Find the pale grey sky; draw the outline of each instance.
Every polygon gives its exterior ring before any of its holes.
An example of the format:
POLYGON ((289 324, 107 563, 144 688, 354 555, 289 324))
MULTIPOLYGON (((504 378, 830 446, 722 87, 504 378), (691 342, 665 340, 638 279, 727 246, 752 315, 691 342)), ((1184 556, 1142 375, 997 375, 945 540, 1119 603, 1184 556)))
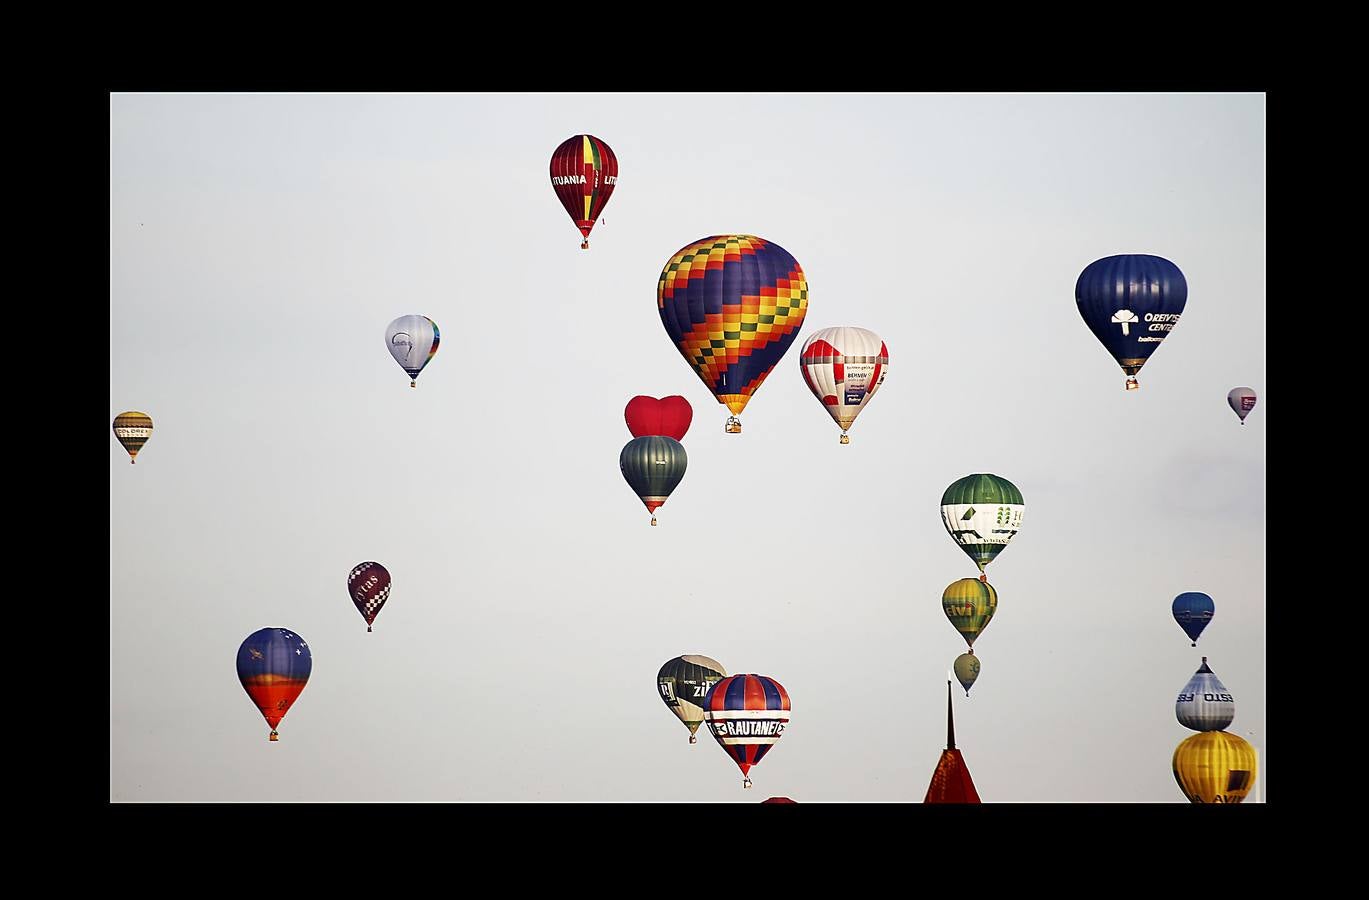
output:
POLYGON ((1022 531, 988 569, 999 611, 975 647, 984 669, 968 700, 956 686, 956 738, 984 801, 1184 802, 1169 761, 1188 732, 1174 718, 1174 699, 1204 656, 1237 701, 1232 731, 1257 743, 1265 784, 1265 97, 1254 95, 112 95, 110 111, 110 411, 147 411, 156 429, 134 467, 110 432, 110 794, 113 801, 742 801, 921 801, 945 740, 945 673, 965 645, 941 612, 941 590, 977 570, 945 533, 937 509, 945 486, 971 471, 1011 479, 1026 498, 1022 531), (742 415, 744 434, 723 434, 726 415, 669 341, 656 310, 656 277, 673 252, 705 235, 740 232, 778 242, 805 268, 811 301, 801 334, 742 415), (695 747, 655 691, 659 665, 685 652, 778 679, 792 696, 792 724, 742 790, 740 771, 706 732, 695 747), (1088 262, 1115 253, 1156 253, 1178 264, 1190 287, 1183 319, 1141 372, 1138 393, 1079 318, 1072 287, 1088 262), (694 407, 687 472, 654 527, 617 468, 628 398, 682 393, 694 407), (850 446, 799 376, 797 352, 808 333, 837 324, 873 329, 890 348, 889 376, 854 425, 850 446), (272 742, 233 669, 242 638, 267 625, 294 629, 314 650, 313 676, 272 742), (548 182, 548 157, 564 138, 588 131, 617 153, 621 180, 586 251, 548 182), (415 391, 383 346, 385 325, 405 313, 432 317, 443 340, 415 391), (367 559, 389 568, 394 590, 370 635, 345 591, 349 568, 367 559), (1173 596, 1189 589, 1211 594, 1217 613, 1195 650, 1169 615, 1173 596), (1261 398, 1242 429, 1225 398, 1239 384, 1261 398))

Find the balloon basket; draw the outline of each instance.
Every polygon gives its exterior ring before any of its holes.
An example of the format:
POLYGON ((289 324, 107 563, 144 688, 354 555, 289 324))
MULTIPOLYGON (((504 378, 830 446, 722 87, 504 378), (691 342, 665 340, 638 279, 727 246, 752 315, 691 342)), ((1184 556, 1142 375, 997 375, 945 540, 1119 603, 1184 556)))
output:
POLYGON ((741 433, 742 429, 740 421, 737 417, 733 416, 734 417, 729 417, 725 425, 725 433, 734 434, 741 433))
POLYGON ((689 744, 697 744, 697 735, 691 734, 689 738, 689 744))
POLYGON ((130 464, 136 464, 136 460, 135 458, 131 458, 130 460, 130 464))
POLYGON ((982 573, 978 578, 978 580, 984 583, 987 583, 987 578, 986 573, 982 573))
POLYGON ((840 440, 840 444, 845 445, 849 445, 849 437, 846 433, 842 433, 840 440))
POLYGON ((269 737, 269 741, 274 742, 278 741, 278 732, 273 729, 270 733, 269 737))
POLYGON ((744 777, 744 789, 748 789, 752 787, 752 783, 749 777, 744 777))
POLYGON ((1126 384, 1126 390, 1130 391, 1139 390, 1139 384, 1134 377, 1128 377, 1126 384))
POLYGON ((650 525, 654 527, 658 525, 657 520, 655 516, 653 516, 650 522, 650 525))
POLYGON ((372 629, 371 625, 368 624, 367 632, 370 633, 372 633, 372 629))
POLYGON ((589 244, 588 240, 582 241, 581 248, 583 250, 589 250, 589 244))
POLYGON ((416 380, 412 381, 411 382, 411 388, 416 388, 416 380))

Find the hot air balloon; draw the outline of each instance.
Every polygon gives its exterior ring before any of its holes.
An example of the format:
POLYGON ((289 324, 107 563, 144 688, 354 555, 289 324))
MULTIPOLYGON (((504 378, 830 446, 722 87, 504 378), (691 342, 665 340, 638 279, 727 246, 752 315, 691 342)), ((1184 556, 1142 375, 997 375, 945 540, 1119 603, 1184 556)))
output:
POLYGON ((1175 597, 1172 606, 1172 614, 1175 620, 1190 638, 1194 647, 1199 637, 1213 617, 1215 610, 1215 604, 1210 596, 1199 592, 1184 592, 1175 597))
POLYGON ((391 590, 391 576, 387 569, 376 561, 361 562, 350 571, 347 584, 349 596, 367 624, 367 631, 371 632, 373 623, 386 602, 391 590))
POLYGON ((1224 730, 1234 720, 1235 708, 1233 697, 1208 666, 1207 657, 1203 657, 1201 666, 1178 695, 1175 706, 1176 718, 1184 727, 1200 732, 1224 730))
POLYGON ((720 679, 706 695, 703 712, 713 735, 721 747, 736 763, 744 775, 743 788, 750 788, 749 769, 758 764, 771 748, 782 736, 789 721, 790 699, 784 688, 771 677, 753 674, 737 674, 720 679))
POLYGON ((640 395, 632 398, 625 407, 625 421, 633 437, 656 436, 666 436, 678 441, 682 441, 692 421, 692 407, 684 397, 675 394, 661 399, 640 395))
POLYGON ((1176 264, 1158 256, 1129 254, 1112 256, 1097 260, 1085 268, 1077 280, 1075 292, 1079 311, 1088 327, 1128 375, 1126 390, 1139 388, 1135 375, 1179 321, 1187 300, 1187 283, 1176 264))
POLYGON ((240 682, 271 728, 269 741, 278 741, 276 728, 306 685, 312 668, 311 652, 302 638, 285 628, 264 628, 248 636, 239 647, 236 663, 240 682))
POLYGON ((762 804, 795 804, 797 802, 787 797, 772 797, 762 801, 762 804))
POLYGON ((136 456, 151 435, 153 428, 152 419, 147 414, 137 411, 127 411, 117 415, 113 422, 113 430, 118 440, 130 456, 131 465, 136 463, 136 456))
MULTIPOLYGON (((1020 491, 1008 480, 992 474, 971 474, 955 481, 946 489, 941 501, 941 514, 945 528, 957 544, 976 564, 981 572, 1001 551, 1019 530, 1024 510, 1024 502, 1020 491)), ((986 574, 980 574, 980 581, 986 580, 986 574)))
POLYGON ((955 745, 952 707, 951 684, 948 679, 948 740, 934 773, 923 803, 982 803, 962 755, 955 745))
POLYGON ((972 651, 974 641, 989 623, 995 613, 998 600, 995 589, 988 582, 970 578, 965 578, 955 581, 944 590, 942 600, 943 610, 952 625, 965 640, 972 651))
POLYGON ((809 337, 801 350, 799 364, 805 383, 842 430, 840 444, 849 444, 848 431, 861 411, 883 382, 888 366, 888 351, 883 341, 873 332, 859 327, 834 327, 820 330, 809 337))
POLYGON ((668 260, 658 282, 658 309, 665 329, 677 348, 715 397, 732 412, 724 429, 729 433, 741 433, 740 413, 797 336, 808 306, 808 291, 803 272, 796 260, 777 244, 751 235, 721 235, 704 238, 685 246, 668 260))
POLYGON ((696 731, 704 719, 703 701, 713 684, 726 676, 726 672, 717 661, 702 655, 684 655, 668 661, 659 670, 657 680, 658 690, 663 701, 688 729, 690 745, 696 743, 696 731))
POLYGON ((1224 731, 1206 731, 1190 736, 1177 746, 1172 761, 1173 773, 1180 788, 1192 803, 1241 803, 1253 787, 1257 774, 1257 758, 1254 748, 1242 738, 1224 731))
POLYGON ((392 356, 411 378, 411 387, 416 387, 416 378, 437 352, 440 340, 439 330, 434 321, 424 316, 408 315, 397 318, 388 325, 386 332, 386 345, 392 356))
POLYGON ((953 664, 953 669, 955 676, 960 682, 968 697, 970 688, 980 675, 981 665, 979 659, 970 651, 957 657, 953 664))
POLYGON ((655 510, 663 504, 684 476, 687 465, 687 455, 682 445, 672 438, 661 436, 634 437, 620 452, 620 468, 628 483, 652 514, 651 525, 656 526, 655 510))
POLYGON ((1257 400, 1256 393, 1249 387, 1238 387, 1232 389, 1228 394, 1228 403, 1238 416, 1243 427, 1247 415, 1255 408, 1257 400))
POLYGON ((618 166, 615 154, 604 141, 590 134, 572 136, 560 144, 553 153, 550 162, 550 177, 554 192, 583 235, 582 249, 589 249, 588 237, 615 188, 618 176, 618 166))

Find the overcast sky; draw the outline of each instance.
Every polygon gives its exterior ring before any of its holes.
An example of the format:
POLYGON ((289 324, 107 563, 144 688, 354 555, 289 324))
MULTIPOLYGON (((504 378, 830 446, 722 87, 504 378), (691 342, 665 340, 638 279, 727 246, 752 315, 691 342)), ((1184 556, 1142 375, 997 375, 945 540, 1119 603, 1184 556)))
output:
POLYGON ((1265 98, 1261 95, 112 95, 110 107, 110 419, 125 409, 150 413, 156 430, 133 467, 110 431, 110 799, 117 801, 755 801, 922 801, 945 739, 946 672, 965 646, 940 609, 943 588, 978 571, 942 528, 940 494, 961 475, 992 471, 1019 486, 1027 506, 1020 533, 988 569, 1001 603, 975 649, 984 669, 969 698, 956 686, 956 739, 984 801, 1185 802, 1169 768, 1175 746, 1191 734, 1174 719, 1174 699, 1204 656, 1237 701, 1232 731, 1257 744, 1266 797, 1265 98), (656 278, 671 255, 695 239, 729 232, 759 235, 789 250, 807 274, 810 307, 799 336, 742 415, 743 434, 724 434, 726 413, 671 344, 656 310, 656 278), (654 686, 662 662, 687 652, 778 680, 792 697, 792 724, 742 789, 742 773, 704 729, 695 747, 654 686), (1072 288, 1087 263, 1116 253, 1156 253, 1181 267, 1190 291, 1183 318, 1125 392, 1125 376, 1078 316, 1072 288), (618 471, 626 402, 635 395, 684 395, 694 407, 687 474, 660 512, 658 528, 618 471), (888 376, 853 427, 849 446, 797 371, 803 339, 834 324, 871 328, 890 348, 888 376), (313 677, 281 725, 278 743, 235 677, 235 653, 247 634, 270 625, 297 631, 313 649, 313 677), (620 180, 586 251, 547 178, 550 153, 566 137, 587 132, 606 140, 619 158, 620 180), (384 347, 385 325, 405 313, 432 317, 443 340, 415 389, 384 347), (386 565, 394 587, 371 635, 348 597, 347 572, 365 559, 386 565), (1171 617, 1170 602, 1183 590, 1210 593, 1217 612, 1195 650, 1171 617), (1225 395, 1244 384, 1261 397, 1243 429, 1225 395))

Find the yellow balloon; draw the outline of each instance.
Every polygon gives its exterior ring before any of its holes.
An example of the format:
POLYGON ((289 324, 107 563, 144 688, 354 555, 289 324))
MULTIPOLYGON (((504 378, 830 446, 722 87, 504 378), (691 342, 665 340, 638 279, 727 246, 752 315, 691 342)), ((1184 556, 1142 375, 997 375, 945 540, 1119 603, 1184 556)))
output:
POLYGON ((1257 758, 1255 749, 1242 738, 1224 731, 1209 731, 1196 734, 1183 741, 1175 750, 1172 762, 1174 777, 1186 796, 1194 803, 1241 803, 1254 786, 1257 773, 1257 758))

